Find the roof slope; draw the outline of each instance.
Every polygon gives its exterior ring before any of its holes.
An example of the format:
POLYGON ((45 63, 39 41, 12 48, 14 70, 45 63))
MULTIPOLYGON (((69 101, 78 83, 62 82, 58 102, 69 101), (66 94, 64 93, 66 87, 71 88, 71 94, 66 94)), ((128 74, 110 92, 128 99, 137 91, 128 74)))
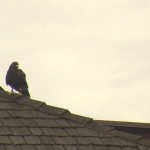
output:
POLYGON ((145 141, 139 136, 118 131, 111 127, 107 127, 101 126, 94 122, 93 119, 79 116, 71 113, 67 110, 46 105, 44 102, 40 102, 35 100, 28 99, 20 95, 14 94, 9 94, 6 92, 0 92, 0 150, 150 150, 150 142, 145 141))

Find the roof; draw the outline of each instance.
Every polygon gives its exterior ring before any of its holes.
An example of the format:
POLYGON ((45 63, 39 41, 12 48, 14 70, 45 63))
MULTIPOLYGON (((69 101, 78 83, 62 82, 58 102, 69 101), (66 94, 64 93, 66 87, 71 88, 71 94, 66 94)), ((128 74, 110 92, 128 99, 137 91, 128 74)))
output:
POLYGON ((150 124, 148 123, 143 123, 131 122, 127 122, 113 121, 97 120, 94 122, 99 123, 97 124, 107 127, 105 126, 110 126, 115 128, 116 129, 120 131, 122 131, 138 135, 142 136, 143 139, 148 140, 150 141, 150 124))
POLYGON ((4 91, 0 93, 0 150, 150 150, 150 142, 143 140, 141 136, 119 131, 112 127, 108 126, 103 126, 96 123, 93 119, 80 116, 70 113, 68 110, 51 106, 49 106, 43 102, 27 98, 21 95, 13 94, 4 91))

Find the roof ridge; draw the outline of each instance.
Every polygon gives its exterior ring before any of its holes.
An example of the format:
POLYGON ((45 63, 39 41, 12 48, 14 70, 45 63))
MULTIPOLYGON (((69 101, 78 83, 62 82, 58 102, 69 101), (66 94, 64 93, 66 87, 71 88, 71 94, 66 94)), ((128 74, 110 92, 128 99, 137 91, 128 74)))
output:
POLYGON ((143 123, 137 122, 133 122, 123 121, 125 122, 121 121, 114 121, 100 120, 95 120, 96 122, 102 125, 114 126, 118 126, 123 127, 123 126, 127 127, 131 127, 135 128, 139 127, 144 128, 150 128, 150 123, 148 123, 144 122, 146 123, 142 122, 143 123))
POLYGON ((4 91, 6 92, 0 92, 0 96, 4 98, 4 100, 2 101, 8 100, 6 101, 16 102, 22 105, 24 105, 37 109, 37 110, 48 114, 53 115, 64 118, 65 119, 70 120, 74 122, 79 123, 86 126, 87 127, 94 130, 98 132, 101 132, 109 134, 114 136, 115 137, 119 137, 123 139, 131 142, 135 142, 137 144, 148 146, 150 146, 150 142, 143 139, 142 140, 142 136, 139 136, 134 134, 128 133, 121 131, 119 131, 112 127, 111 126, 105 127, 102 125, 97 124, 92 118, 82 116, 71 113, 69 110, 53 106, 48 105, 44 102, 39 101, 31 99, 28 98, 22 95, 18 94, 9 94, 11 93, 4 91))

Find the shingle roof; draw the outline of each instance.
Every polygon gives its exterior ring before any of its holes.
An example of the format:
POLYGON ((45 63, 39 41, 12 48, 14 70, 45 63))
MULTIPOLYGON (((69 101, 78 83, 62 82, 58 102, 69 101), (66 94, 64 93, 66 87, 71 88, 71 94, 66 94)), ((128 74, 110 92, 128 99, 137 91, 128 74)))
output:
POLYGON ((139 136, 118 131, 113 128, 108 126, 106 127, 99 125, 90 118, 88 118, 72 114, 68 110, 47 105, 43 102, 38 101, 29 99, 20 95, 14 94, 8 94, 8 92, 0 92, 0 150, 150 150, 150 142, 144 140, 139 136))

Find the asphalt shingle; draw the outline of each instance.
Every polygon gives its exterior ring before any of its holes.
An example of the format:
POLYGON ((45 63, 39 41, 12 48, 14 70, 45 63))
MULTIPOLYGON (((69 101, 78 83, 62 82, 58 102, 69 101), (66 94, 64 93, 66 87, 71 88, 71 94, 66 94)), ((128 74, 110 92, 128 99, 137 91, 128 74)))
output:
POLYGON ((98 136, 98 134, 93 130, 86 128, 76 128, 77 132, 81 135, 79 136, 98 136))
POLYGON ((27 143, 28 144, 42 144, 42 143, 39 136, 24 136, 25 140, 27 143))
MULTIPOLYGON (((22 150, 21 147, 22 146, 16 145, 6 145, 4 146, 5 150, 22 150)), ((1 148, 0 147, 0 149, 1 149, 1 148)), ((3 150, 3 149, 2 148, 2 150, 3 150)))
POLYGON ((69 150, 78 150, 76 146, 72 145, 68 145, 64 147, 66 148, 64 149, 69 150))
POLYGON ((0 135, 11 135, 13 133, 11 132, 9 127, 2 127, 4 126, 0 127, 0 135))
POLYGON ((74 138, 77 142, 79 145, 88 145, 93 142, 89 142, 91 141, 86 137, 74 137, 74 138))
POLYGON ((55 143, 59 145, 59 144, 66 145, 70 145, 77 144, 77 143, 74 139, 73 137, 53 137, 53 138, 55 142, 55 143))
POLYGON ((22 126, 22 123, 16 118, 4 118, 6 119, 1 119, 1 121, 4 127, 5 126, 8 127, 6 126, 10 127, 14 127, 13 126, 15 127, 22 126))
POLYGON ((1 143, 0 146, 0 150, 5 150, 5 148, 1 143))
MULTIPOLYGON (((55 150, 65 150, 64 146, 60 145, 55 145, 51 147, 55 150)), ((47 148, 47 150, 48 150, 48 149, 47 148)))
POLYGON ((56 124, 60 127, 68 127, 69 126, 68 122, 64 119, 55 119, 56 124))
POLYGON ((6 118, 10 117, 9 113, 5 110, 0 110, 0 118, 6 118))
POLYGON ((36 145, 35 148, 36 146, 36 150, 53 150, 55 149, 51 146, 47 145, 36 145))
POLYGON ((50 135, 59 136, 61 137, 61 136, 65 137, 63 136, 68 136, 67 132, 64 130, 60 128, 51 128, 50 130, 49 128, 49 132, 52 134, 50 135))
POLYGON ((43 145, 48 144, 55 144, 53 138, 50 136, 40 136, 40 140, 42 141, 43 145))
POLYGON ((12 142, 14 144, 19 144, 17 145, 25 144, 26 143, 23 137, 21 136, 9 136, 9 138, 12 142))
POLYGON ((18 120, 21 122, 21 126, 30 127, 36 127, 37 126, 36 122, 32 119, 24 118, 20 118, 18 120))
POLYGON ((121 150, 140 150, 136 147, 122 147, 121 150))
POLYGON ((108 147, 108 150, 121 150, 121 148, 119 147, 110 147, 112 146, 108 147))
POLYGON ((25 111, 19 110, 12 110, 7 112, 13 117, 24 118, 36 118, 37 116, 36 117, 36 112, 31 110, 23 110, 25 111))
POLYGON ((30 128, 24 127, 10 127, 9 130, 10 128, 10 133, 12 133, 12 135, 19 135, 23 136, 27 135, 31 135, 31 133, 29 129, 30 128))
POLYGON ((37 150, 35 147, 35 145, 29 145, 25 144, 27 145, 22 145, 20 146, 20 150, 37 150))
MULTIPOLYGON (((99 146, 95 145, 94 148, 96 150, 109 150, 108 147, 104 146, 99 146)), ((116 147, 115 146, 115 148, 116 148, 116 147)), ((119 148, 119 150, 120 150, 120 149, 119 148)))
POLYGON ((43 133, 40 128, 36 127, 37 128, 31 127, 29 129, 33 135, 43 135, 43 133))
POLYGON ((77 129, 71 128, 65 128, 65 130, 69 136, 80 136, 80 134, 75 130, 77 129))
POLYGON ((0 136, 0 144, 11 144, 12 143, 10 139, 9 139, 7 135, 3 136, 0 136))
POLYGON ((90 146, 84 146, 80 145, 79 147, 78 145, 78 150, 94 150, 94 147, 89 145, 90 146))

